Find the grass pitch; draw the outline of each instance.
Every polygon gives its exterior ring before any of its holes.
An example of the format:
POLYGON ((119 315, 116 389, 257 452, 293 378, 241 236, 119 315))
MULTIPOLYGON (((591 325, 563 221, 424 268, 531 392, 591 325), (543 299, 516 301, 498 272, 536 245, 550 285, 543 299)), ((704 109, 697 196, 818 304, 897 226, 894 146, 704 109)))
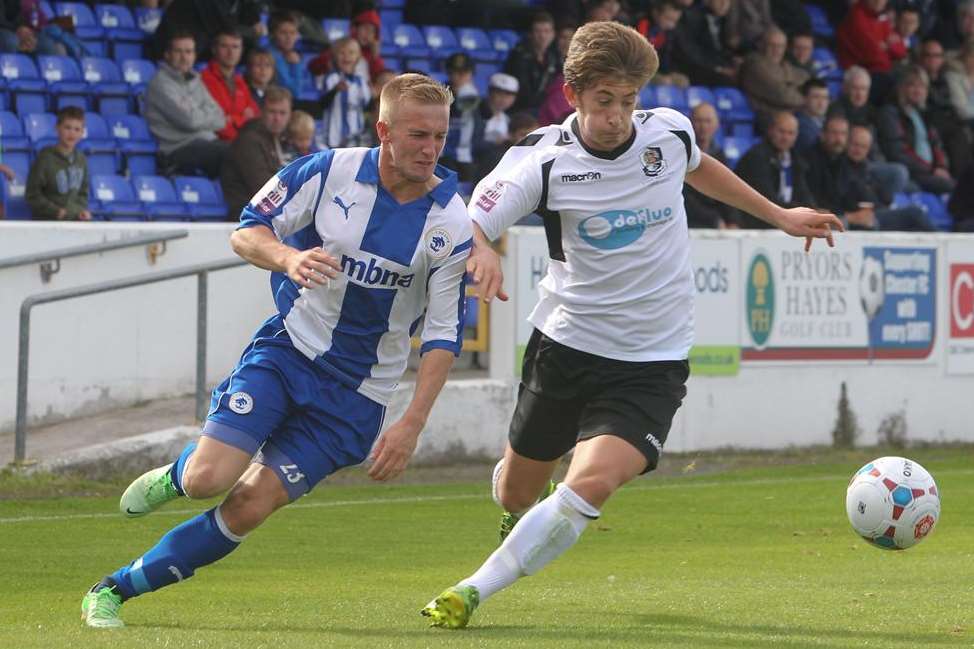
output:
POLYGON ((641 479, 617 494, 575 547, 539 575, 524 579, 484 604, 464 631, 429 629, 418 612, 440 590, 472 572, 495 546, 499 512, 487 495, 488 474, 478 484, 321 486, 316 492, 277 514, 225 560, 202 570, 191 580, 126 603, 121 611, 128 627, 117 632, 86 629, 78 622, 81 594, 97 579, 144 552, 163 532, 205 506, 184 500, 141 520, 127 521, 116 514, 117 496, 8 498, 24 488, 22 479, 0 479, 0 553, 0 647, 204 647, 208 648, 357 647, 529 647, 536 649, 571 647, 733 648, 973 647, 974 638, 974 455, 969 448, 906 451, 934 474, 943 497, 942 517, 932 537, 907 552, 888 552, 870 547, 851 532, 844 514, 844 489, 853 470, 883 451, 805 456, 805 462, 769 457, 761 467, 641 479))

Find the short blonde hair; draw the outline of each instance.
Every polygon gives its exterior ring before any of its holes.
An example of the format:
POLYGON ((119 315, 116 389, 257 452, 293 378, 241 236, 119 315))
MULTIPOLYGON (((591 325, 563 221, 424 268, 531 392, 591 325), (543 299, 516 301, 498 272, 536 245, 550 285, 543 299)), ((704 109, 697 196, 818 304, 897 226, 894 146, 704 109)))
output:
POLYGON ((332 51, 337 53, 340 50, 346 48, 355 48, 361 56, 361 45, 355 38, 349 37, 343 37, 331 44, 332 51))
POLYGON ((653 45, 636 30, 615 22, 597 21, 585 24, 575 32, 569 46, 564 65, 564 79, 576 92, 580 92, 606 78, 621 77, 630 83, 641 88, 655 75, 659 67, 659 58, 653 45))
POLYGON ((292 113, 287 126, 287 133, 292 136, 299 134, 313 134, 315 130, 315 122, 313 116, 302 110, 295 110, 292 113))
POLYGON ((449 106, 453 101, 453 94, 447 87, 426 75, 414 73, 407 73, 396 76, 385 85, 380 93, 379 121, 390 124, 396 107, 399 103, 408 100, 423 104, 435 104, 449 106))

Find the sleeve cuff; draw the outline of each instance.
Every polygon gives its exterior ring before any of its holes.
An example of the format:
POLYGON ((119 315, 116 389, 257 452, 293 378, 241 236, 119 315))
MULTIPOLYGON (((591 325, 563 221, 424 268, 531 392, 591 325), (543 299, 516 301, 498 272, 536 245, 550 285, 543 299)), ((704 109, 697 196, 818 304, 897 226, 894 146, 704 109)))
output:
POLYGON ((462 341, 434 340, 433 340, 422 343, 420 350, 420 354, 421 356, 433 349, 443 349, 452 352, 456 358, 459 356, 462 348, 462 341))

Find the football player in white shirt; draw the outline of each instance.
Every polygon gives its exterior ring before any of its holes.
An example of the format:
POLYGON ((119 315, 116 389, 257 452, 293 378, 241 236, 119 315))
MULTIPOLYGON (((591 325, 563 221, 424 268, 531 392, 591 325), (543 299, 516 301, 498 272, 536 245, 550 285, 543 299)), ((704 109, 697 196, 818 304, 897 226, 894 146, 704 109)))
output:
POLYGON ((535 211, 543 217, 551 260, 547 275, 539 285, 540 301, 529 318, 536 328, 525 353, 520 390, 505 454, 493 473, 494 498, 507 512, 501 528, 503 543, 474 574, 443 592, 422 610, 434 627, 465 627, 478 604, 523 576, 537 572, 572 546, 614 491, 639 475, 655 468, 673 416, 684 398, 693 328, 693 291, 688 230, 682 195, 684 182, 703 193, 752 214, 792 235, 806 238, 806 250, 814 238, 824 238, 833 246, 832 230, 843 230, 838 217, 805 208, 783 209, 766 200, 723 165, 697 149, 690 120, 671 109, 635 110, 638 93, 658 69, 656 50, 635 30, 613 22, 592 22, 575 32, 564 64, 565 96, 576 111, 564 124, 540 128, 513 147, 475 190, 468 210, 474 222, 474 247, 467 265, 487 302, 495 296, 504 300, 500 260, 487 244, 523 216, 535 211), (574 447, 574 454, 564 481, 539 502, 561 457, 574 447))

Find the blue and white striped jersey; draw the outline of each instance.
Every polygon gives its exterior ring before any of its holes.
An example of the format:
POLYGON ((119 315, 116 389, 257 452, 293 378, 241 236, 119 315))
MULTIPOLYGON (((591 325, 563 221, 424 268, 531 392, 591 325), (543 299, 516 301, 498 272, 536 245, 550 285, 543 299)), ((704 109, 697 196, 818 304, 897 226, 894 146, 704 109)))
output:
POLYGON ((322 120, 327 146, 333 148, 356 146, 364 143, 363 139, 367 134, 365 111, 371 99, 371 93, 367 79, 355 74, 345 74, 335 70, 324 77, 323 90, 330 91, 344 80, 348 86, 346 90, 337 92, 330 106, 324 110, 322 120))
POLYGON ((428 194, 402 206, 380 185, 378 163, 379 149, 353 148, 324 151, 295 160, 272 177, 243 210, 240 228, 267 225, 283 240, 301 250, 319 246, 341 263, 339 278, 314 288, 300 288, 283 275, 276 283, 276 302, 294 346, 329 373, 371 399, 387 405, 406 367, 410 336, 423 321, 421 354, 438 347, 459 354, 462 343, 465 297, 465 266, 472 242, 472 227, 464 203, 457 193, 457 174, 438 165, 435 173, 443 181, 428 194))

